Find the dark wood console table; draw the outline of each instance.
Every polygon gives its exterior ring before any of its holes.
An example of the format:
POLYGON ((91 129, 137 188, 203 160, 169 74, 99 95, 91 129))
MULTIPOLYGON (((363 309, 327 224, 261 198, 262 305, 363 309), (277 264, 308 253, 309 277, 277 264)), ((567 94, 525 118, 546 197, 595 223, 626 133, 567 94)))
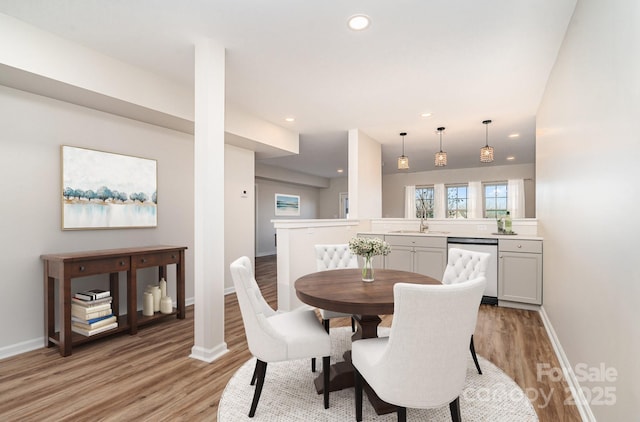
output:
POLYGON ((57 345, 62 356, 71 355, 72 346, 113 334, 127 331, 131 334, 137 334, 137 327, 171 315, 176 315, 180 319, 185 319, 185 251, 188 247, 166 246, 139 247, 82 252, 40 255, 44 265, 44 289, 45 347, 57 345), (109 274, 110 288, 112 299, 112 309, 118 320, 118 327, 111 330, 88 337, 71 332, 71 279, 98 274, 109 274), (172 314, 164 314, 156 313, 152 316, 143 316, 137 309, 137 269, 159 266, 159 277, 167 277, 167 265, 176 264, 177 306, 172 314), (119 288, 119 272, 127 272, 127 315, 120 315, 119 308, 120 299, 119 288), (57 320, 59 331, 56 332, 56 281, 57 279, 57 320))

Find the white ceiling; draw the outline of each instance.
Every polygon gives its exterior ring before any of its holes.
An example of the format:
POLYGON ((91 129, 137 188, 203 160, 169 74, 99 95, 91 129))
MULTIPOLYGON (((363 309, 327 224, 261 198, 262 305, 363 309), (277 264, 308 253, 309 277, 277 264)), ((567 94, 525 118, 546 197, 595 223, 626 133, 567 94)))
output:
POLYGON ((442 148, 448 152, 449 168, 479 167, 479 148, 485 144, 485 119, 494 120, 489 127, 489 144, 496 148, 495 165, 533 163, 535 156, 535 114, 577 0, 325 0, 321 1, 273 0, 0 0, 0 11, 68 39, 193 87, 193 43, 202 36, 220 40, 227 50, 226 77, 226 100, 261 118, 300 133, 300 156, 264 159, 264 163, 326 177, 338 177, 337 168, 347 169, 347 130, 358 128, 382 144, 384 173, 397 172, 395 160, 402 150, 400 132, 405 131, 405 153, 410 159, 411 171, 434 170, 433 155, 439 148, 436 127, 446 127, 442 148), (371 27, 357 33, 347 28, 347 17, 361 12, 371 17, 371 27), (510 133, 520 133, 519 139, 507 138, 510 133), (288 116, 296 117, 293 123, 283 121, 288 116), (420 117, 423 112, 433 113, 429 118, 420 117))

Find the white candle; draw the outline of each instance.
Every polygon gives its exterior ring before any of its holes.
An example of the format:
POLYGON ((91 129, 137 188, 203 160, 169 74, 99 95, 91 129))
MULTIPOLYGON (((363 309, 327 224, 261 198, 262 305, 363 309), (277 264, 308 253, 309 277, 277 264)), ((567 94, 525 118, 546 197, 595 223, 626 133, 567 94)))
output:
POLYGON ((171 297, 167 296, 164 296, 161 300, 161 306, 160 310, 162 314, 169 314, 173 312, 173 305, 171 297))
POLYGON ((154 304, 153 297, 152 293, 148 292, 145 292, 143 296, 143 312, 142 312, 144 316, 153 316, 154 314, 154 304))
POLYGON ((156 312, 160 311, 160 307, 161 293, 159 286, 153 286, 152 290, 151 291, 153 298, 153 308, 154 312, 156 312))

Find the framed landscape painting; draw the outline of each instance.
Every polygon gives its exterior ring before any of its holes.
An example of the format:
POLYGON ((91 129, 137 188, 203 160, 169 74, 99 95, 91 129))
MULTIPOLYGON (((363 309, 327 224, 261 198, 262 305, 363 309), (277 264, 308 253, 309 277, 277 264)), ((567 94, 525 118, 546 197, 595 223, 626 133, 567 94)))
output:
POLYGON ((157 164, 156 160, 63 145, 61 149, 62 165, 62 190, 61 194, 62 210, 62 230, 95 229, 142 228, 157 227, 157 164))
POLYGON ((275 216, 300 216, 300 196, 296 195, 291 195, 281 194, 275 193, 275 216))

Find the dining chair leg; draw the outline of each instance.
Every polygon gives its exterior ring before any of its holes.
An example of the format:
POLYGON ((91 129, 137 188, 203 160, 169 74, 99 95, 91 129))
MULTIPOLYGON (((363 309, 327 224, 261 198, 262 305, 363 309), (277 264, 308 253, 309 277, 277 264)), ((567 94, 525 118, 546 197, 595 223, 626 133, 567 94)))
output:
POLYGON ((330 356, 324 356, 323 359, 323 382, 324 404, 325 409, 329 408, 329 403, 330 381, 330 356))
POLYGON ((400 422, 406 422, 406 407, 398 407, 397 410, 397 421, 400 422))
POLYGON ((355 320, 352 316, 351 319, 351 323, 352 333, 356 332, 355 331, 355 320))
POLYGON ((326 332, 329 333, 330 329, 330 320, 328 319, 323 319, 322 322, 326 332))
POLYGON ((482 374, 482 373, 476 354, 474 342, 473 338, 473 334, 471 337, 470 344, 470 351, 474 362, 477 369, 478 374, 482 374))
POLYGON ((249 414, 249 417, 254 417, 258 403, 264 383, 266 373, 267 363, 257 359, 256 373, 257 371, 257 384, 255 390, 254 395, 249 414))
POLYGON ((311 368, 312 372, 316 373, 316 358, 312 358, 311 361, 311 368))
POLYGON ((354 382, 355 390, 355 398, 356 422, 362 422, 362 405, 363 385, 363 381, 362 377, 358 371, 354 367, 355 384, 354 382))
POLYGON ((460 422, 462 421, 461 417, 460 406, 459 398, 458 396, 455 400, 450 403, 450 409, 452 420, 454 422, 460 422))

